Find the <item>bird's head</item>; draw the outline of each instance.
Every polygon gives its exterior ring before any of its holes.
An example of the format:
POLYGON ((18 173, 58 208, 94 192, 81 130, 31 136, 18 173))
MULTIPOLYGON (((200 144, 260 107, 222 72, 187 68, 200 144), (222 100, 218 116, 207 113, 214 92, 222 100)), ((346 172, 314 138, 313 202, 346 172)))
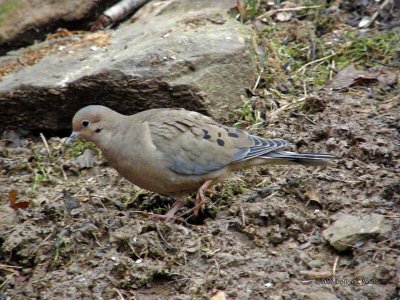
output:
POLYGON ((110 125, 113 119, 118 113, 104 106, 98 105, 91 105, 83 108, 78 111, 73 118, 72 125, 73 129, 72 133, 66 141, 66 144, 72 144, 76 139, 80 138, 90 142, 93 142, 98 145, 100 141, 104 141, 110 129, 110 125))

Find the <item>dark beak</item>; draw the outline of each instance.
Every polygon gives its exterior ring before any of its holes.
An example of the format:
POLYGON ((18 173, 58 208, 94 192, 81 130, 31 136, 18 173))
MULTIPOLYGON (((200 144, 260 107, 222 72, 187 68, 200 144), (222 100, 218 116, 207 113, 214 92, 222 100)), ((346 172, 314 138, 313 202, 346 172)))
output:
POLYGON ((65 142, 66 145, 70 145, 71 144, 77 139, 78 139, 80 134, 78 133, 80 132, 75 131, 73 132, 72 132, 68 139, 65 142))

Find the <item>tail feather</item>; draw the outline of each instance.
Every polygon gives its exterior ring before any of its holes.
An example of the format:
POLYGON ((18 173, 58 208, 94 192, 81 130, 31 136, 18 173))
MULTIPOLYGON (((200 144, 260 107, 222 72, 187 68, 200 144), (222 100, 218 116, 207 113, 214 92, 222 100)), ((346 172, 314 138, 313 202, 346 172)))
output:
POLYGON ((309 153, 300 153, 284 151, 280 152, 270 152, 266 154, 261 156, 263 158, 272 160, 271 163, 280 164, 295 164, 315 166, 326 166, 330 164, 332 160, 339 158, 331 154, 309 153))

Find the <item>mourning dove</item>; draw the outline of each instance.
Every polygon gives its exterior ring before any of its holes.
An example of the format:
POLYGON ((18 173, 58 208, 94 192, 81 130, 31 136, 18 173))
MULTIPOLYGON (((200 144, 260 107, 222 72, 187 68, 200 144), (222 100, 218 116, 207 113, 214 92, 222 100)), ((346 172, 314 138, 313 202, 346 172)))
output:
POLYGON ((70 143, 78 138, 95 143, 110 164, 124 177, 132 183, 144 189, 160 194, 169 195, 175 198, 176 202, 163 218, 167 221, 171 220, 176 212, 183 207, 185 197, 193 191, 197 191, 195 211, 196 215, 204 199, 204 192, 211 185, 221 181, 233 171, 252 166, 270 164, 296 164, 318 166, 327 165, 335 156, 327 154, 286 152, 280 150, 291 145, 283 139, 269 139, 256 136, 242 130, 222 125, 208 117, 196 112, 179 109, 152 109, 129 116, 120 114, 104 106, 96 105, 90 105, 79 110, 75 115, 72 122, 73 131, 66 143, 70 143))

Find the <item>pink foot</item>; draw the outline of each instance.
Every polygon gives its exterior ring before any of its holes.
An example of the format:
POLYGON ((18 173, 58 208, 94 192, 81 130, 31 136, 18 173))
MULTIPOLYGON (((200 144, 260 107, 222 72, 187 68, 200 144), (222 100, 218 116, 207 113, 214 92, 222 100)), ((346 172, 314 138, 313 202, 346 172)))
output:
POLYGON ((175 213, 181 209, 184 205, 184 203, 182 200, 178 199, 174 204, 172 208, 165 214, 163 215, 157 214, 153 214, 152 213, 151 218, 158 220, 164 221, 166 223, 171 221, 175 219, 178 220, 182 218, 179 218, 175 217, 175 213))
POLYGON ((199 189, 196 196, 195 206, 193 210, 194 215, 197 216, 198 216, 200 210, 205 201, 205 192, 213 182, 213 180, 207 180, 207 181, 203 183, 203 184, 199 189))

